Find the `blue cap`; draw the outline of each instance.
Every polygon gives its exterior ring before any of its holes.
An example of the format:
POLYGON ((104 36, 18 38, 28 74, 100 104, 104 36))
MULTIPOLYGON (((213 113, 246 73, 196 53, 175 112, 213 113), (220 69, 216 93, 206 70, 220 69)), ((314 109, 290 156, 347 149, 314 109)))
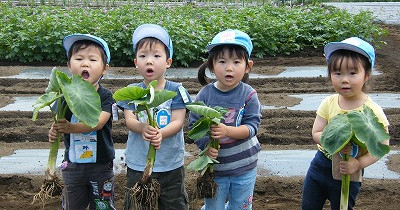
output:
POLYGON ((373 67, 375 62, 375 50, 373 46, 367 42, 357 37, 352 37, 339 42, 331 42, 325 45, 324 50, 327 62, 330 59, 330 55, 335 51, 343 49, 344 50, 348 50, 356 52, 364 56, 368 59, 371 64, 371 67, 373 67))
POLYGON ((136 55, 136 49, 138 42, 144 38, 155 38, 162 42, 168 49, 169 51, 169 58, 172 58, 173 52, 173 48, 172 41, 166 29, 158 25, 154 24, 142 24, 136 28, 132 36, 133 50, 133 51, 136 55))
POLYGON ((63 45, 66 51, 68 58, 68 52, 70 48, 76 41, 83 40, 89 40, 97 43, 102 47, 105 52, 107 59, 107 65, 110 61, 110 52, 107 43, 101 38, 88 34, 74 34, 66 36, 63 40, 63 45))
POLYGON ((253 45, 249 36, 249 35, 239 30, 235 30, 229 29, 219 33, 213 38, 211 43, 205 47, 209 51, 214 48, 214 47, 219 45, 230 44, 242 46, 247 52, 250 57, 253 47, 253 45))

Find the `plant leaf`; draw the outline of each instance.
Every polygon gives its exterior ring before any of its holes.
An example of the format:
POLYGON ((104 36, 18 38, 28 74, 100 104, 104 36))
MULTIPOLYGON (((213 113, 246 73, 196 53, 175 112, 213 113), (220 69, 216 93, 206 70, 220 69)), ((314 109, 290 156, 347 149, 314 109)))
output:
POLYGON ((54 92, 60 92, 61 90, 56 76, 58 71, 59 71, 55 66, 51 71, 50 79, 49 82, 48 86, 45 90, 45 93, 54 92))
POLYGON ((357 111, 348 113, 347 116, 357 139, 365 145, 370 154, 376 157, 381 158, 390 151, 390 147, 379 142, 387 140, 391 137, 387 134, 382 123, 379 122, 378 119, 370 108, 366 106, 363 107, 364 112, 357 111))
POLYGON ((221 118, 222 116, 223 115, 216 110, 210 107, 196 104, 191 103, 191 104, 186 105, 186 108, 192 112, 206 117, 213 118, 221 118))
POLYGON ((81 78, 81 76, 75 75, 70 79, 67 77, 65 77, 61 74, 57 74, 57 78, 63 93, 66 101, 71 111, 77 118, 81 122, 93 128, 98 124, 99 117, 102 110, 101 107, 100 97, 93 85, 81 78))
POLYGON ((191 139, 196 140, 206 135, 210 129, 211 122, 209 118, 201 118, 194 124, 192 128, 188 133, 188 137, 191 139))
POLYGON ((209 163, 213 163, 213 161, 209 156, 205 155, 203 156, 201 156, 189 164, 187 167, 190 170, 196 171, 200 171, 204 169, 209 163))
POLYGON ((140 99, 147 95, 149 92, 149 90, 148 89, 144 89, 138 86, 129 86, 117 90, 113 95, 113 98, 118 101, 132 101, 140 99))
POLYGON ((321 136, 321 144, 328 153, 332 155, 338 152, 349 142, 353 135, 350 124, 346 115, 344 114, 339 114, 332 118, 327 125, 323 130, 323 132, 321 136))
MULTIPOLYGON (((173 98, 178 94, 174 91, 170 91, 163 89, 164 90, 159 90, 154 92, 154 98, 152 102, 151 103, 145 102, 147 103, 143 103, 137 104, 136 112, 137 111, 141 111, 145 110, 145 106, 146 104, 148 108, 151 108, 156 107, 168 100, 173 98)), ((147 101, 150 101, 150 98, 148 98, 147 101)))
POLYGON ((42 95, 37 99, 33 105, 32 105, 34 109, 33 112, 32 120, 35 121, 36 121, 38 114, 39 110, 47 106, 49 106, 56 100, 61 97, 62 97, 62 95, 57 93, 58 92, 50 92, 42 95))

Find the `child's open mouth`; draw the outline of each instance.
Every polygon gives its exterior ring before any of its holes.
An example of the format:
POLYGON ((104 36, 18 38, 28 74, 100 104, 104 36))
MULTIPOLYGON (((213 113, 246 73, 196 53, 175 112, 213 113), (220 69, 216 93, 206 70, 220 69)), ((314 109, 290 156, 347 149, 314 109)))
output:
POLYGON ((88 71, 84 70, 81 75, 83 79, 88 79, 90 75, 88 71))
POLYGON ((153 69, 147 69, 146 72, 147 75, 149 76, 153 75, 154 72, 153 69))
POLYGON ((226 75, 225 78, 227 80, 232 80, 233 78, 233 76, 231 75, 226 75))

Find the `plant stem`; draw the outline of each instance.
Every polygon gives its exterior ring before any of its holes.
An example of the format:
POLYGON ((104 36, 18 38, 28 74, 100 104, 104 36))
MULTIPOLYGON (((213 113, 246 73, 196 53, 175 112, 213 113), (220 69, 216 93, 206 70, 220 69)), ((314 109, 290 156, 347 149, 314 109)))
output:
MULTIPOLYGON (((348 208, 349 191, 350 181, 350 175, 348 174, 343 174, 342 177, 341 193, 340 204, 340 210, 347 210, 348 208)), ((347 161, 349 160, 349 154, 345 154, 344 156, 344 160, 347 161)))
MULTIPOLYGON (((151 144, 149 144, 148 154, 147 155, 146 162, 146 166, 142 176, 141 183, 143 184, 147 183, 148 180, 152 173, 152 172, 154 165, 156 153, 156 151, 155 147, 151 144)), ((153 118, 148 107, 146 105, 146 112, 148 117, 149 125, 155 128, 156 128, 156 126, 153 118)))

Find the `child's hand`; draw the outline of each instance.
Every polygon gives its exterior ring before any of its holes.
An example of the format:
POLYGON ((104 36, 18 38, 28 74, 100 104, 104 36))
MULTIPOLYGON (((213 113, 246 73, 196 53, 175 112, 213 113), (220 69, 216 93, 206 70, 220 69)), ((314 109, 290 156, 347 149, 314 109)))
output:
POLYGON ((143 129, 142 136, 145 141, 150 141, 150 142, 155 148, 156 149, 160 149, 160 147, 162 140, 162 133, 157 129, 149 125, 148 125, 143 129))
POLYGON ((215 159, 217 158, 218 154, 218 150, 212 147, 209 147, 209 148, 206 153, 210 158, 215 159))
POLYGON ((58 132, 65 133, 72 133, 70 132, 71 130, 71 124, 68 120, 64 119, 59 119, 57 123, 53 124, 54 129, 58 131, 58 132))
POLYGON ((215 139, 221 139, 227 136, 227 126, 225 124, 221 123, 217 124, 219 125, 212 124, 210 128, 211 132, 209 133, 211 133, 211 137, 215 139))
POLYGON ((54 122, 51 126, 51 127, 48 133, 49 141, 51 143, 53 143, 58 137, 58 133, 56 129, 54 129, 54 122))
POLYGON ((348 161, 343 161, 345 160, 340 161, 340 172, 343 174, 352 174, 356 172, 356 171, 360 169, 360 162, 356 159, 352 157, 350 157, 348 161))

